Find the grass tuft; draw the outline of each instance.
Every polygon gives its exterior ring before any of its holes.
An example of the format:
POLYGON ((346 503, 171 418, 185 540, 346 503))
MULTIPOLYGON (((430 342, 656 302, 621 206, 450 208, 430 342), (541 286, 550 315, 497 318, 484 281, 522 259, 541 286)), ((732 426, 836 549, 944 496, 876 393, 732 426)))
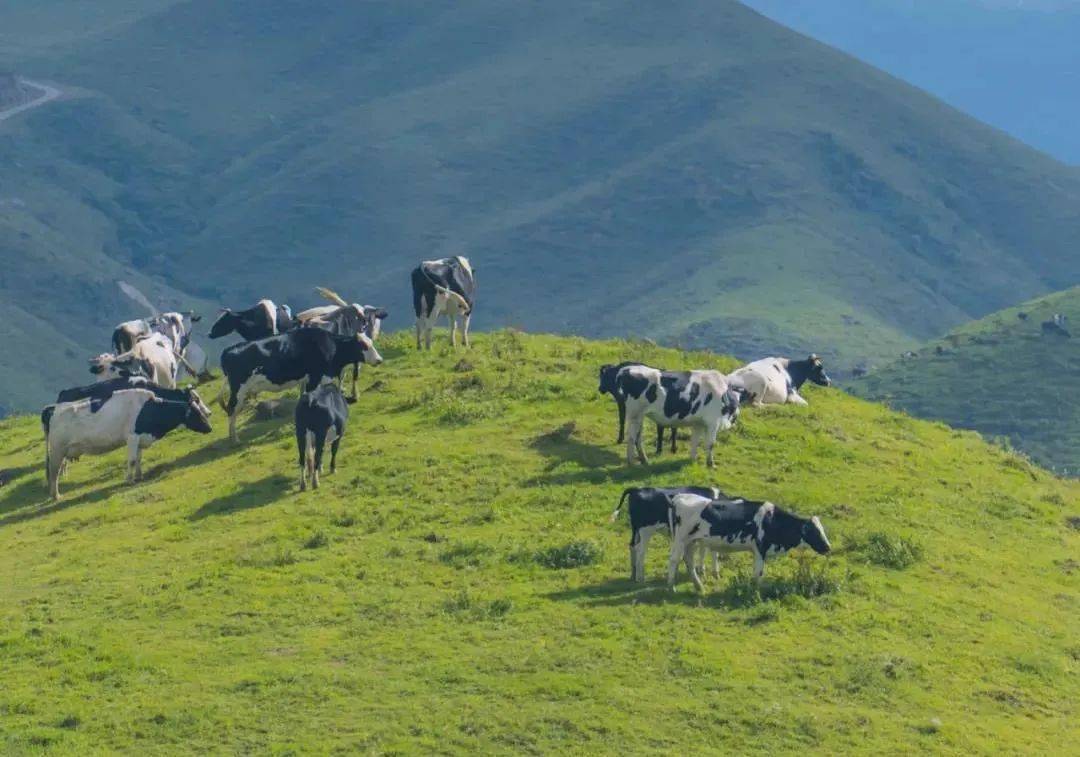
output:
POLYGON ((912 540, 907 537, 880 532, 874 532, 857 541, 849 550, 867 563, 895 570, 901 570, 909 567, 920 561, 923 557, 923 548, 912 540))
POLYGON ((582 567, 599 562, 602 556, 602 550, 594 543, 587 541, 575 541, 559 546, 551 547, 534 553, 533 559, 537 564, 550 569, 569 569, 582 567))

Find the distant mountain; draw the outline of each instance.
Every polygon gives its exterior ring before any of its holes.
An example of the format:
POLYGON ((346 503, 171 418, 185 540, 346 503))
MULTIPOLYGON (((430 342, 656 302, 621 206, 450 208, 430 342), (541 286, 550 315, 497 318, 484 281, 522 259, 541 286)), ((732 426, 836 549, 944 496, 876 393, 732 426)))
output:
POLYGON ((785 29, 733 1, 633 7, 614 2, 513 4, 484 0, 455 3, 214 0, 104 2, 92 16, 74 2, 60 1, 10 13, 0 34, 0 67, 63 85, 68 97, 0 125, 0 295, 11 322, 0 349, 20 355, 1 402, 27 409, 84 373, 83 358, 106 347, 111 325, 138 312, 119 295, 114 279, 131 280, 165 304, 247 306, 263 295, 306 306, 316 285, 331 285, 350 298, 389 306, 392 327, 411 323, 408 272, 418 259, 461 253, 476 263, 480 287, 477 327, 509 325, 598 336, 645 336, 740 354, 817 351, 839 370, 900 352, 973 317, 1080 281, 1080 174, 885 74, 785 29))
POLYGON ((1002 437, 1043 464, 1076 477, 1080 471, 1080 286, 1022 304, 967 325, 919 349, 917 353, 852 382, 850 388, 860 396, 886 402, 922 418, 940 419, 956 427, 975 429, 990 437, 1002 437), (1063 329, 1054 324, 1054 316, 1065 316, 1063 329))
POLYGON ((1080 164, 1080 66, 1080 4, 1074 0, 935 0, 926 3, 909 0, 743 0, 749 6, 791 28, 836 47, 943 98, 947 102, 1073 165, 1080 164))

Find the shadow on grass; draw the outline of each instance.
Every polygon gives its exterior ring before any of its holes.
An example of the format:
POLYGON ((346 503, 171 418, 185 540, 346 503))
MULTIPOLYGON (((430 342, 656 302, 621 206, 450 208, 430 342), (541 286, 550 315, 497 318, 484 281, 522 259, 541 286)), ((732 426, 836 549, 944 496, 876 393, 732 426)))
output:
POLYGON ((291 491, 290 486, 295 483, 291 477, 278 473, 259 480, 243 484, 239 489, 205 503, 194 512, 187 517, 188 521, 197 521, 212 516, 219 516, 264 506, 281 499, 291 491))
POLYGON ((242 452, 249 448, 277 437, 280 425, 287 421, 281 420, 255 421, 240 427, 240 443, 233 443, 227 438, 220 438, 196 448, 182 456, 164 462, 154 468, 147 476, 156 479, 171 471, 204 464, 226 458, 242 452), (256 433, 250 434, 253 427, 256 433))
POLYGON ((590 469, 595 469, 619 465, 622 459, 619 455, 608 449, 573 438, 572 431, 563 428, 538 436, 528 445, 550 460, 548 471, 564 463, 575 463, 590 469))
MULTIPOLYGON (((0 512, 6 512, 10 514, 0 518, 0 527, 12 525, 48 515, 78 505, 85 505, 103 501, 127 487, 122 469, 115 483, 109 486, 92 490, 78 496, 64 496, 64 483, 61 479, 61 501, 53 502, 49 500, 44 476, 29 478, 22 482, 0 507, 0 512)), ((79 486, 85 486, 88 482, 82 482, 79 486)))
POLYGON ((689 461, 682 459, 669 459, 663 462, 644 465, 627 466, 620 461, 617 465, 587 470, 559 472, 546 472, 528 479, 524 482, 526 486, 549 485, 598 484, 613 483, 628 485, 655 485, 656 477, 684 470, 689 461))

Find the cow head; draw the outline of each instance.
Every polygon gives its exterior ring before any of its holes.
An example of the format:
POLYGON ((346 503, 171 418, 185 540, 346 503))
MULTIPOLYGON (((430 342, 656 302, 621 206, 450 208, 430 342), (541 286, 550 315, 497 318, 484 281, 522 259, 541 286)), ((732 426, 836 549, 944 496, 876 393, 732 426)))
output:
POLYGON ((211 327, 208 335, 210 339, 216 339, 226 335, 234 331, 236 324, 236 316, 229 308, 222 308, 220 315, 211 327))
POLYGON ((815 516, 810 519, 803 522, 801 533, 801 542, 805 544, 819 554, 826 555, 831 551, 831 545, 825 533, 825 531, 818 517, 815 516))
POLYGON ((334 337, 337 353, 342 364, 362 362, 371 365, 376 366, 382 363, 383 359, 375 347, 371 339, 361 332, 347 337, 334 337))
POLYGON ((204 416, 209 417, 212 415, 211 409, 206 405, 197 392, 192 386, 187 386, 184 390, 186 396, 189 403, 197 407, 204 416))
POLYGON ((371 340, 377 340, 381 332, 381 321, 388 317, 388 312, 386 309, 374 306, 366 305, 362 307, 362 313, 365 323, 364 332, 371 340))
POLYGON ((188 406, 184 421, 184 425, 189 429, 198 433, 206 434, 211 432, 212 428, 209 419, 209 410, 198 395, 193 389, 188 389, 188 406))
POLYGON ((602 394, 610 394, 614 396, 616 392, 616 378, 618 373, 617 366, 610 364, 605 364, 600 367, 599 372, 599 384, 598 391, 602 394))
POLYGON ((720 430, 728 430, 733 427, 738 418, 742 401, 741 391, 730 387, 722 396, 721 400, 722 404, 720 423, 720 430))
POLYGON ((831 379, 825 372, 821 358, 815 354, 811 354, 807 360, 809 367, 807 377, 810 381, 818 385, 827 387, 831 386, 831 379))

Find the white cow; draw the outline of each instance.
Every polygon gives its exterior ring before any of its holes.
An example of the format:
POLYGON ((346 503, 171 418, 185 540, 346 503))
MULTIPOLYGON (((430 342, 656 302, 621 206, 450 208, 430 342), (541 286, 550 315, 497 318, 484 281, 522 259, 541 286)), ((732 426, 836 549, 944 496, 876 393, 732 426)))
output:
POLYGON ((821 359, 812 353, 806 360, 795 361, 788 358, 770 357, 755 361, 738 369, 727 377, 728 381, 732 386, 743 390, 752 396, 754 405, 791 403, 801 405, 808 404, 799 393, 801 386, 808 380, 822 386, 831 386, 831 380, 825 373, 821 359))
POLYGON ((136 342, 130 352, 119 355, 106 353, 90 360, 90 372, 98 377, 98 381, 124 376, 121 366, 133 360, 137 361, 141 360, 150 370, 149 378, 158 385, 169 388, 175 388, 178 368, 177 355, 171 340, 163 334, 153 334, 136 342))
POLYGON ((59 500, 59 479, 67 459, 74 459, 86 454, 97 455, 128 446, 127 481, 131 482, 142 478, 141 452, 181 424, 198 433, 209 433, 211 429, 205 405, 192 389, 188 401, 173 401, 156 397, 153 391, 142 389, 116 391, 104 399, 88 399, 48 406, 41 415, 46 441, 46 468, 49 491, 53 500, 59 500))

